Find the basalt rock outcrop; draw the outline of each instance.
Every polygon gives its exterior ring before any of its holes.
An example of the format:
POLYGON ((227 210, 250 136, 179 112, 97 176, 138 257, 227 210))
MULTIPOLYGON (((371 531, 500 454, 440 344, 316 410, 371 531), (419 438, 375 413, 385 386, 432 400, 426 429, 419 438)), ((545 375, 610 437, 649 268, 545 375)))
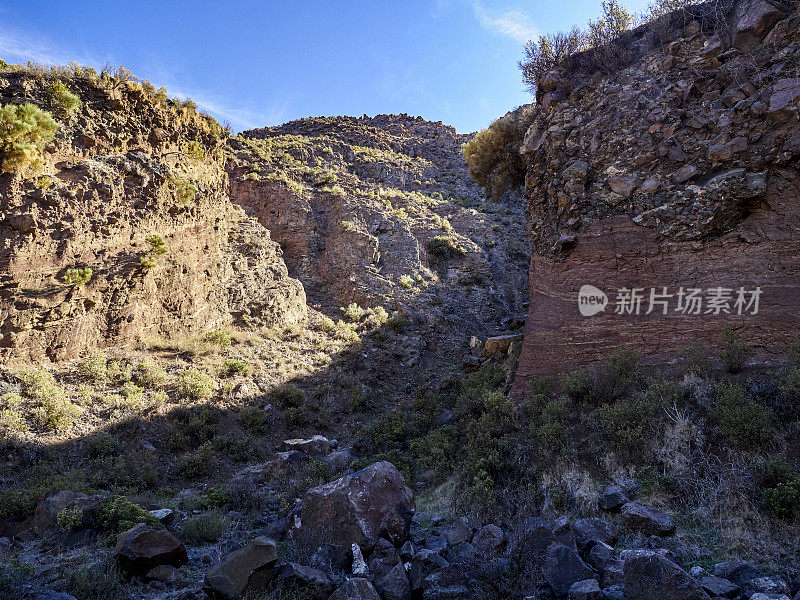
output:
MULTIPOLYGON (((226 135, 216 121, 135 82, 118 81, 86 71, 60 77, 68 90, 79 97, 82 105, 73 115, 55 114, 62 123, 54 141, 45 148, 43 172, 39 176, 0 174, 0 357, 27 360, 65 360, 97 346, 201 331, 238 320, 257 325, 296 323, 306 318, 305 294, 301 284, 288 276, 280 249, 261 225, 229 201, 222 151, 226 135), (141 261, 152 249, 145 237, 154 233, 163 237, 168 251, 148 266, 141 261), (64 280, 68 269, 91 268, 89 281, 80 286, 64 280)), ((49 109, 49 89, 57 75, 32 71, 0 71, 0 103, 31 103, 49 109)))
POLYGON ((520 394, 531 377, 588 363, 620 347, 630 347, 657 363, 671 359, 677 346, 695 340, 710 346, 724 329, 732 328, 756 346, 755 362, 774 362, 798 330, 800 258, 796 251, 800 235, 800 17, 796 4, 745 0, 694 6, 628 33, 617 42, 627 63, 609 72, 599 70, 596 50, 576 56, 572 72, 552 73, 541 91, 536 116, 520 150, 527 163, 526 193, 533 254, 530 270, 531 304, 515 390, 520 394), (579 290, 586 287, 585 306, 579 305, 579 290))
POLYGON ((373 118, 335 117, 308 118, 273 127, 248 131, 229 141, 228 169, 233 200, 250 210, 281 244, 290 274, 301 280, 309 294, 309 300, 331 314, 338 314, 338 307, 355 302, 363 306, 379 305, 419 317, 432 328, 426 334, 429 345, 452 350, 454 337, 463 343, 470 335, 485 336, 496 332, 501 320, 522 316, 527 298, 527 279, 523 274, 529 257, 522 202, 503 204, 488 202, 469 176, 459 147, 471 137, 459 134, 451 127, 405 115, 379 115, 373 118))

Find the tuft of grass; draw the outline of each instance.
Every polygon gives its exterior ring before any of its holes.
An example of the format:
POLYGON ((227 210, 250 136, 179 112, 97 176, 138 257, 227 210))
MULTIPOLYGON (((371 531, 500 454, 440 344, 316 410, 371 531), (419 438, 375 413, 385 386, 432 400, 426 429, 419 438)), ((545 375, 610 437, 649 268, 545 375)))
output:
POLYGON ((94 271, 88 267, 77 267, 75 268, 68 268, 65 272, 63 279, 66 284, 79 286, 84 285, 90 281, 94 271))
POLYGON ((218 542, 227 531, 231 529, 232 525, 231 520, 215 509, 207 513, 190 517, 183 522, 181 528, 181 536, 183 541, 189 544, 197 546, 218 542))

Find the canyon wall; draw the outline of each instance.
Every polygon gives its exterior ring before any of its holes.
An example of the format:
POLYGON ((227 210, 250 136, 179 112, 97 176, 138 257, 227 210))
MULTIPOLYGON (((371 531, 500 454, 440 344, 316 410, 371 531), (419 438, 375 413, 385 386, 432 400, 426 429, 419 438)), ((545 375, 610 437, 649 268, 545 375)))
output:
POLYGON ((0 99, 4 105, 31 103, 50 110, 53 82, 60 81, 82 101, 76 113, 55 114, 61 125, 54 141, 45 147, 42 173, 0 174, 0 355, 5 360, 64 360, 107 344, 122 344, 173 336, 190 336, 236 321, 265 326, 301 322, 307 313, 303 285, 289 277, 278 246, 265 228, 229 200, 223 153, 226 134, 212 118, 198 114, 192 104, 182 104, 133 81, 116 81, 89 71, 60 75, 32 70, 0 72, 0 99), (69 279, 68 269, 92 269, 85 284, 69 279), (149 235, 162 235, 167 251, 160 255, 146 239, 149 235))
POLYGON ((555 373, 591 362, 619 348, 632 348, 653 364, 673 360, 676 348, 693 340, 714 347, 721 331, 731 328, 756 346, 755 363, 774 364, 800 331, 800 32, 798 6, 754 0, 693 7, 628 33, 618 42, 628 65, 605 73, 596 68, 604 55, 595 51, 576 56, 573 70, 549 73, 541 83, 536 117, 520 149, 527 163, 526 192, 533 253, 530 271, 531 300, 526 335, 514 390, 519 396, 533 377, 555 373))

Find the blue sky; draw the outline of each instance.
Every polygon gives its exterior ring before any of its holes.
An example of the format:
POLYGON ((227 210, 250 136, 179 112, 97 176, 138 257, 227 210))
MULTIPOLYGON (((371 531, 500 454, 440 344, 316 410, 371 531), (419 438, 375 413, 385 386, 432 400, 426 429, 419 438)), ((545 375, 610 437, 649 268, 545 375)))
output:
MULTIPOLYGON (((516 66, 525 41, 535 35, 583 24, 600 13, 600 0, 563 0, 557 3, 533 0, 349 0, 260 2, 239 0, 216 1, 122 0, 0 0, 0 57, 10 63, 34 61, 61 64, 72 60, 97 67, 123 64, 135 74, 169 90, 172 95, 191 97, 203 108, 236 130, 279 123, 304 116, 406 113, 451 124, 463 133, 480 129, 515 106, 530 101, 516 66)), ((642 8, 646 0, 622 1, 632 12, 642 8)))

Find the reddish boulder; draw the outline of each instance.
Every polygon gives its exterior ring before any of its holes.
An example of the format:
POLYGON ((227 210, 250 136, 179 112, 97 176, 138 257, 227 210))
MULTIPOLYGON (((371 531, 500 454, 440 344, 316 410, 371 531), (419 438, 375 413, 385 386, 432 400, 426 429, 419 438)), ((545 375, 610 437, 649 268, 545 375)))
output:
POLYGON ((256 537, 245 546, 231 553, 220 563, 211 568, 207 573, 204 580, 203 589, 208 596, 216 600, 228 600, 240 597, 244 593, 257 593, 264 590, 267 583, 271 580, 273 568, 278 558, 277 544, 272 539, 265 537, 256 537))

